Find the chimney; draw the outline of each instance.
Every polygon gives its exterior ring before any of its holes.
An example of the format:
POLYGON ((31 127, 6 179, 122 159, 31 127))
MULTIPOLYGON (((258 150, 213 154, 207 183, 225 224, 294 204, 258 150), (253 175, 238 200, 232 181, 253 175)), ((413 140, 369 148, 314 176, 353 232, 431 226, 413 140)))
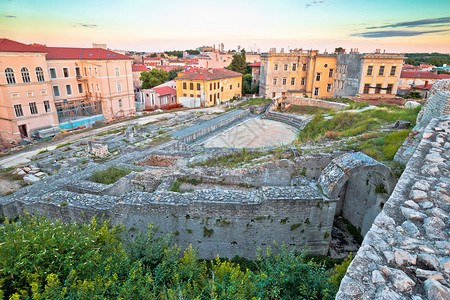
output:
POLYGON ((424 89, 425 88, 429 87, 428 86, 428 81, 425 81, 424 89))

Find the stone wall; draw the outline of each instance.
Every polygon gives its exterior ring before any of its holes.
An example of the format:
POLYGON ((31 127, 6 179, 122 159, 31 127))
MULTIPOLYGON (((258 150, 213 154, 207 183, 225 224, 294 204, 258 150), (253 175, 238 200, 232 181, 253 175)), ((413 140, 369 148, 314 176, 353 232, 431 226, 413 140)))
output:
POLYGON ((340 287, 336 299, 450 299, 450 191, 450 115, 431 121, 424 131, 423 137, 417 149, 409 161, 392 194, 365 237, 361 247, 350 265, 340 287))
POLYGON ((278 103, 283 102, 287 102, 291 105, 306 106, 320 107, 321 108, 337 110, 343 110, 349 107, 350 106, 344 103, 321 100, 310 98, 306 98, 298 96, 286 96, 288 97, 283 97, 278 99, 277 101, 278 103))

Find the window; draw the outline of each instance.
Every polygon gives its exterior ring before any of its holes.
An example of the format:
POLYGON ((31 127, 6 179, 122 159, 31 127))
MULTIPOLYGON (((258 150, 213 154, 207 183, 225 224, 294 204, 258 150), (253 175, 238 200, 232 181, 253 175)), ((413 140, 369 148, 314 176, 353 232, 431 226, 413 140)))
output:
POLYGON ((276 97, 276 93, 274 91, 272 94, 272 98, 275 98, 276 97))
POLYGON ((18 93, 11 93, 11 94, 12 99, 19 99, 20 98, 20 94, 18 93))
POLYGON ((212 93, 210 96, 210 102, 212 102, 212 93))
POLYGON ((376 84, 375 94, 380 94, 381 92, 381 84, 376 84))
POLYGON ((100 87, 98 83, 96 84, 97 90, 97 92, 100 92, 100 87))
POLYGON ((120 76, 120 68, 117 66, 114 67, 115 72, 115 76, 120 76))
POLYGON ((16 83, 13 69, 9 68, 6 68, 5 70, 5 74, 7 82, 7 84, 14 84, 16 83))
POLYGON ((302 78, 301 79, 301 85, 304 86, 305 84, 306 78, 304 77, 302 78))
POLYGON ((232 89, 232 85, 230 85, 230 91, 232 89))
POLYGON ((240 87, 240 83, 237 84, 238 88, 240 87))
POLYGON ((286 85, 287 84, 287 80, 288 79, 284 78, 282 80, 282 85, 286 85))
POLYGON ((379 74, 377 75, 382 76, 384 75, 385 66, 380 66, 379 70, 379 74))
POLYGON ((275 71, 278 70, 278 64, 274 64, 274 69, 275 71))
POLYGON ((331 92, 332 84, 327 84, 327 92, 331 92))
POLYGON ((328 64, 324 64, 324 68, 327 68, 328 66, 328 64))
POLYGON ((291 79, 291 85, 295 85, 295 79, 293 76, 291 79))
POLYGON ((273 78, 273 85, 277 85, 277 78, 273 78))
POLYGON ((329 72, 329 77, 333 77, 333 73, 334 69, 330 69, 329 72))
POLYGON ((23 83, 30 83, 30 78, 28 69, 25 67, 24 66, 21 70, 21 72, 23 83))
POLYGON ((96 77, 98 74, 97 68, 95 66, 94 69, 94 73, 96 77))
POLYGON ((367 72, 367 76, 372 76, 373 72, 373 66, 368 66, 367 72))
POLYGON ((317 72, 316 75, 316 81, 320 81, 321 79, 321 73, 317 72))
POLYGON ((57 85, 52 87, 53 89, 53 93, 54 97, 59 97, 60 95, 59 85, 58 87, 57 85))
POLYGON ((396 70, 396 66, 393 66, 391 67, 390 76, 395 76, 396 70))
POLYGON ((66 93, 69 97, 69 95, 72 95, 72 88, 70 84, 66 84, 68 85, 65 85, 66 91, 66 93))
POLYGON ((51 109, 50 102, 47 100, 42 103, 44 103, 44 107, 46 113, 51 112, 51 109))
POLYGON ((187 86, 186 82, 183 82, 183 89, 186 89, 187 87, 187 86))
POLYGON ((287 71, 288 69, 288 64, 284 64, 284 71, 287 71))
POLYGON ((48 90, 41 90, 41 94, 42 96, 46 96, 48 94, 47 91, 48 90))
POLYGON ((197 83, 197 90, 200 90, 201 88, 201 87, 200 83, 197 83))
POLYGON ((214 89, 212 88, 213 86, 211 82, 210 85, 210 90, 214 89))
POLYGON ((50 74, 50 78, 52 79, 56 79, 57 77, 57 73, 55 68, 50 68, 49 70, 50 74))
POLYGON ((365 84, 364 87, 363 93, 365 94, 369 94, 370 86, 370 84, 365 84))
POLYGON ((21 104, 16 104, 15 106, 14 104, 14 109, 16 117, 20 117, 23 116, 23 112, 21 104))
POLYGON ((69 69, 65 67, 63 69, 63 76, 64 78, 68 78, 69 76, 69 69))
POLYGON ((223 88, 224 90, 223 85, 221 88, 221 92, 223 92, 223 88))
POLYGON ((183 97, 186 97, 188 95, 185 93, 183 93, 183 97))
POLYGON ((76 75, 77 79, 78 77, 82 77, 81 76, 80 68, 79 67, 75 67, 76 75))
POLYGON ((116 84, 117 93, 118 92, 122 92, 122 90, 121 81, 117 81, 116 84))
POLYGON ((297 65, 298 64, 294 63, 292 65, 292 71, 296 71, 297 69, 297 65))
POLYGON ((119 99, 118 101, 119 109, 122 110, 122 99, 119 99))
POLYGON ((191 99, 194 95, 192 94, 190 94, 191 99))
POLYGON ((191 81, 190 86, 190 90, 193 90, 194 89, 194 85, 191 81))
POLYGON ((36 75, 38 82, 41 82, 45 81, 43 70, 41 67, 36 67, 35 69, 36 75))
POLYGON ((302 71, 306 71, 307 67, 307 64, 303 64, 302 69, 302 71))
POLYGON ((314 91, 314 95, 317 96, 319 95, 319 88, 315 88, 314 91))
POLYGON ((392 94, 393 92, 393 84, 388 84, 387 91, 386 93, 388 94, 392 94))
POLYGON ((83 87, 81 83, 79 84, 78 85, 78 91, 80 94, 83 93, 83 87))
POLYGON ((27 97, 34 97, 34 93, 32 92, 27 92, 27 97))
POLYGON ((30 109, 30 113, 33 115, 38 114, 37 105, 36 107, 36 102, 30 102, 29 105, 30 109))
POLYGON ((87 70, 85 66, 84 69, 84 76, 87 76, 87 70))

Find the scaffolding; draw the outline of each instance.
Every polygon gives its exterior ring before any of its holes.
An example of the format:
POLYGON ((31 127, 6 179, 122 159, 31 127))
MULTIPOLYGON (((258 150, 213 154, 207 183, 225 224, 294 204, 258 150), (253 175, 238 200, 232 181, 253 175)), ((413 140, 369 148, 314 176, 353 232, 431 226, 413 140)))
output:
POLYGON ((102 114, 102 108, 101 99, 90 100, 85 98, 81 99, 71 100, 70 101, 66 100, 59 102, 55 103, 59 123, 63 123, 65 122, 72 121, 83 118, 102 114))

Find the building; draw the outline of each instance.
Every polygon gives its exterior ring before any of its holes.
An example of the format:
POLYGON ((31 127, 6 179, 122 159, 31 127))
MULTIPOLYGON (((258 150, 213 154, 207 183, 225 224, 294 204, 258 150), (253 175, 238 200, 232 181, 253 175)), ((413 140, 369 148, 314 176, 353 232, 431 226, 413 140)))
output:
POLYGON ((22 140, 28 138, 42 130, 58 128, 58 120, 55 105, 53 100, 51 83, 46 60, 46 51, 27 45, 7 39, 0 39, 0 138, 0 142, 6 146, 17 143, 22 140))
POLYGON ((178 104, 177 101, 177 94, 175 89, 169 86, 160 86, 150 89, 144 89, 139 92, 139 97, 140 101, 145 103, 145 110, 166 109, 170 108, 178 104))
POLYGON ((145 65, 141 64, 133 64, 132 66, 133 82, 133 86, 136 91, 142 87, 142 81, 140 80, 141 72, 146 71, 148 71, 147 67, 145 65))
POLYGON ((14 141, 19 141, 31 135, 37 135, 41 136, 54 128, 69 129, 80 126, 88 126, 99 120, 110 120, 135 114, 135 106, 131 66, 133 58, 100 48, 83 48, 49 47, 41 45, 27 45, 6 39, 0 39, 0 52, 3 57, 0 63, 0 85, 2 97, 1 104, 4 109, 1 110, 2 118, 0 125, 4 145, 9 144, 14 141))
POLYGON ((261 58, 260 85, 260 95, 270 98, 286 95, 300 95, 315 98, 328 98, 354 96, 377 97, 384 97, 395 96, 399 79, 401 67, 405 57, 401 54, 389 54, 383 53, 361 54, 356 50, 349 53, 342 52, 329 54, 325 53, 321 54, 316 50, 293 49, 286 53, 282 52, 278 53, 274 48, 268 53, 262 53, 261 58))
POLYGON ((252 84, 255 85, 260 83, 260 74, 261 62, 254 62, 256 63, 249 64, 248 67, 250 67, 252 71, 252 75, 253 79, 252 84))
POLYGON ((184 101, 199 100, 202 107, 203 106, 211 106, 228 101, 234 97, 240 97, 242 89, 242 74, 225 69, 206 69, 192 68, 190 70, 178 73, 179 76, 175 79, 177 86, 177 98, 182 105, 184 101))
POLYGON ((400 75, 399 87, 403 89, 408 89, 413 87, 427 84, 427 86, 441 79, 450 79, 450 75, 444 74, 437 74, 437 72, 417 71, 402 71, 400 75))

